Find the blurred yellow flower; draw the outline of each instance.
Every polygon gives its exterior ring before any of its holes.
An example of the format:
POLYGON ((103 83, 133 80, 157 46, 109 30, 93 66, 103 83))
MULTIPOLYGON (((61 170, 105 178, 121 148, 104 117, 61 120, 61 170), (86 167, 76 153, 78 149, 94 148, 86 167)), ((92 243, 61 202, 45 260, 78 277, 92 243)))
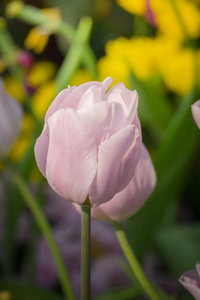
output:
POLYGON ((182 96, 183 96, 190 92, 194 86, 195 82, 195 73, 194 54, 192 50, 188 48, 189 49, 182 49, 181 51, 177 51, 177 52, 170 56, 167 56, 165 60, 162 60, 162 62, 160 66, 160 71, 162 75, 164 81, 166 85, 169 89, 182 96))
POLYGON ((12 296, 10 292, 6 291, 1 291, 0 294, 0 300, 11 300, 12 298, 12 296))
POLYGON ((129 73, 129 68, 127 68, 127 64, 121 59, 114 58, 107 56, 103 57, 98 61, 98 69, 99 73, 100 81, 103 81, 106 77, 111 76, 113 79, 112 85, 111 86, 119 82, 122 82, 126 85, 124 86, 129 86, 129 77, 130 71, 129 73))
POLYGON ((145 13, 145 0, 131 0, 133 1, 127 0, 117 0, 117 3, 124 9, 133 14, 139 15, 143 15, 144 17, 145 13))
POLYGON ((32 106, 33 111, 37 118, 43 118, 48 108, 55 96, 56 92, 56 86, 55 81, 50 81, 45 84, 39 87, 37 91, 34 93, 31 104, 32 106))
POLYGON ((55 63, 48 61, 39 61, 35 63, 34 63, 28 75, 27 80, 28 85, 29 85, 32 87, 37 87, 42 85, 48 81, 49 80, 53 78, 56 72, 56 67, 55 63))
POLYGON ((200 34, 200 13, 197 7, 193 3, 188 0, 174 0, 175 10, 172 3, 170 0, 161 0, 163 1, 156 0, 152 0, 152 7, 155 14, 158 27, 161 32, 171 37, 182 39, 184 38, 185 34, 191 38, 197 38, 200 34), (180 16, 180 21, 179 19, 180 16))
POLYGON ((70 86, 78 86, 86 82, 94 80, 91 74, 88 70, 83 69, 81 70, 81 69, 79 70, 74 74, 69 83, 70 86))
MULTIPOLYGON (((196 38, 200 36, 200 12, 198 8, 195 4, 188 0, 150 0, 151 7, 153 12, 155 16, 158 31, 171 37, 182 39, 185 37, 185 33, 189 38, 196 38)), ((123 8, 131 13, 138 15, 146 16, 146 0, 142 0, 138 1, 134 0, 133 1, 125 0, 117 0, 117 3, 123 8)))
POLYGON ((20 135, 16 142, 14 144, 12 148, 10 153, 10 157, 13 162, 16 162, 23 158, 23 157, 27 151, 30 146, 32 141, 32 137, 31 133, 32 133, 35 127, 35 123, 33 119, 29 114, 25 114, 22 126, 22 130, 20 135))
POLYGON ((6 89, 10 95, 11 95, 20 102, 23 103, 25 99, 26 93, 24 89, 24 87, 20 79, 12 75, 8 75, 4 77, 4 84, 6 89))
POLYGON ((45 48, 49 40, 49 35, 53 33, 59 25, 62 19, 61 13, 59 8, 44 8, 46 9, 41 9, 47 19, 47 23, 45 25, 37 26, 31 29, 28 35, 25 40, 24 44, 27 49, 31 49, 35 51, 35 53, 40 54, 45 48))
POLYGON ((182 44, 178 40, 170 39, 165 36, 159 36, 155 38, 143 37, 134 37, 130 39, 120 38, 113 41, 109 41, 105 48, 107 54, 98 61, 98 68, 101 80, 110 75, 114 78, 114 82, 124 81, 128 87, 129 85, 129 76, 131 71, 139 80, 146 81, 157 73, 161 75, 166 86, 172 91, 180 95, 185 95, 191 90, 195 83, 195 64, 192 50, 188 48, 182 48, 182 44))

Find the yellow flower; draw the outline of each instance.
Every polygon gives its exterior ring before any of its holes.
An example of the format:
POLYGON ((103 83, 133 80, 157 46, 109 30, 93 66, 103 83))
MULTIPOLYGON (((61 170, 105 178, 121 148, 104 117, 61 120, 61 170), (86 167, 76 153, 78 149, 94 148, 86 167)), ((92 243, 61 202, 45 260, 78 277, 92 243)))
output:
POLYGON ((124 9, 133 14, 140 15, 144 16, 145 14, 145 0, 117 0, 117 3, 124 9))
MULTIPOLYGON (((198 8, 195 4, 188 0, 151 0, 151 8, 154 13, 158 30, 162 33, 174 38, 183 39, 185 36, 185 34, 191 38, 198 38, 200 35, 200 12, 198 8), (175 1, 173 6, 172 1, 175 1), (178 14, 181 18, 179 20, 178 14)), ((139 0, 141 1, 133 0, 132 1, 126 0, 117 0, 117 3, 123 8, 131 13, 138 15, 146 16, 146 0, 139 0)))
POLYGON ((32 101, 31 103, 34 114, 38 117, 36 118, 43 118, 50 104, 54 98, 56 93, 56 85, 54 81, 50 81, 40 87, 39 87, 35 94, 33 96, 32 101))
POLYGON ((0 294, 0 300, 11 300, 12 298, 12 296, 10 292, 6 291, 1 291, 0 294))
POLYGON ((124 81, 128 87, 129 85, 129 75, 132 71, 137 78, 143 81, 147 80, 156 74, 156 73, 161 75, 166 86, 172 91, 180 95, 185 95, 192 89, 195 81, 195 65, 192 51, 188 48, 183 48, 181 42, 178 40, 170 39, 165 36, 159 36, 155 38, 143 37, 134 37, 130 39, 120 38, 114 41, 109 41, 106 46, 106 55, 98 61, 98 67, 101 80, 110 75, 114 78, 114 82, 124 81))
POLYGON ((188 0, 174 0, 174 4, 180 17, 183 26, 182 26, 174 8, 170 0, 152 0, 152 7, 155 14, 158 27, 161 32, 171 37, 182 39, 184 38, 185 33, 191 38, 197 38, 200 34, 200 13, 197 7, 192 3, 188 0))
POLYGON ((166 59, 162 61, 160 68, 161 73, 164 81, 166 85, 169 89, 182 96, 185 95, 191 91, 194 85, 195 81, 194 59, 194 55, 192 50, 188 48, 189 49, 182 49, 170 56, 166 56, 166 59))
POLYGON ((39 26, 37 26, 31 29, 26 39, 25 40, 24 44, 27 49, 31 49, 35 51, 35 53, 40 54, 45 48, 49 40, 49 35, 53 33, 59 25, 62 19, 61 14, 59 8, 46 8, 42 10, 44 14, 47 19, 47 23, 43 25, 39 26))
POLYGON ((20 135, 19 137, 13 146, 10 153, 10 157, 13 162, 16 162, 23 158, 23 157, 29 148, 31 144, 32 140, 32 136, 31 133, 32 133, 35 127, 35 123, 33 119, 30 115, 26 114, 25 113, 22 126, 22 130, 20 135))
POLYGON ((98 62, 98 69, 99 73, 100 81, 103 81, 106 77, 110 76, 113 78, 113 82, 112 85, 113 85, 119 82, 124 82, 125 86, 129 87, 128 86, 130 85, 129 80, 129 75, 130 73, 126 63, 124 60, 115 58, 116 57, 103 56, 98 62))
POLYGON ((42 85, 48 81, 48 80, 52 79, 56 72, 56 66, 53 62, 47 61, 39 61, 35 63, 34 64, 31 69, 29 75, 28 73, 27 83, 32 87, 37 87, 42 85))
POLYGON ((8 75, 4 77, 4 81, 5 87, 9 94, 11 95, 20 102, 23 103, 25 99, 26 94, 23 86, 22 83, 19 78, 15 77, 11 75, 8 75))
POLYGON ((78 70, 74 75, 70 81, 69 84, 71 86, 76 86, 74 85, 78 86, 86 82, 94 80, 92 76, 89 71, 88 71, 84 69, 80 70, 78 70))

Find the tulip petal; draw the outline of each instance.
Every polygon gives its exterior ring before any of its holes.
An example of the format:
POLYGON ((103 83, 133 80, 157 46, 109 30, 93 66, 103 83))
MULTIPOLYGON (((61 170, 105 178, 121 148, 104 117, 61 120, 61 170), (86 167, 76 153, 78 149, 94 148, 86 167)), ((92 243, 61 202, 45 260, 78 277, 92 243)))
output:
POLYGON ((65 199, 82 205, 88 194, 89 188, 97 172, 97 152, 95 139, 88 128, 87 124, 82 121, 76 111, 72 109, 66 108, 65 109, 61 109, 53 114, 48 120, 49 132, 49 144, 47 158, 47 168, 46 172, 48 181, 52 188, 65 199))
POLYGON ((68 87, 68 88, 61 91, 54 100, 51 104, 48 109, 45 117, 45 118, 46 123, 48 119, 54 112, 63 107, 62 103, 69 95, 75 88, 76 87, 68 87))
POLYGON ((84 109, 78 110, 77 112, 80 116, 82 120, 86 123, 91 130, 91 133, 95 136, 98 147, 102 141, 109 139, 109 138, 123 127, 124 127, 126 122, 122 107, 119 103, 112 103, 110 104, 104 101, 95 104, 84 109))
POLYGON ((200 300, 200 279, 196 270, 191 270, 193 271, 188 271, 184 272, 179 281, 193 296, 196 300, 200 300))
POLYGON ((47 125, 45 124, 43 131, 36 141, 34 149, 35 156, 38 168, 43 175, 45 178, 46 176, 46 163, 48 150, 49 140, 49 129, 47 125))
POLYGON ((148 198, 152 193, 155 187, 156 183, 156 173, 149 154, 147 150, 144 145, 143 145, 140 159, 135 169, 134 175, 130 182, 122 191, 117 194, 109 201, 93 209, 91 213, 93 217, 101 220, 110 221, 115 221, 120 222, 134 214, 140 209, 148 198))
POLYGON ((200 100, 199 100, 196 102, 191 106, 193 117, 199 129, 200 129, 200 100))
POLYGON ((131 179, 128 177, 127 170, 128 167, 128 173, 132 172, 133 173, 140 156, 139 149, 138 141, 139 132, 136 126, 128 125, 120 130, 115 134, 108 140, 104 141, 99 147, 98 160, 98 169, 96 177, 90 188, 89 195, 93 207, 94 207, 107 201, 111 199, 116 193, 120 191, 125 184, 127 185, 131 179), (124 160, 128 156, 129 163, 125 163, 124 160), (130 150, 132 153, 131 157, 129 157, 130 150))
POLYGON ((106 98, 109 103, 116 102, 120 103, 122 106, 124 110, 126 117, 127 121, 127 125, 130 124, 132 124, 135 117, 137 113, 138 99, 138 95, 136 91, 131 91, 125 87, 123 83, 119 83, 112 87, 110 91, 107 93, 106 98))
POLYGON ((60 108, 69 107, 67 108, 72 108, 76 110, 81 102, 82 101, 82 97, 84 97, 84 94, 87 93, 88 89, 95 87, 101 89, 102 87, 102 82, 94 81, 90 82, 88 82, 81 85, 77 87, 69 94, 67 98, 65 98, 60 107, 60 108))
POLYGON ((102 100, 98 87, 94 86, 92 86, 85 92, 81 99, 77 108, 77 110, 84 109, 91 106, 96 103, 101 102, 102 100))

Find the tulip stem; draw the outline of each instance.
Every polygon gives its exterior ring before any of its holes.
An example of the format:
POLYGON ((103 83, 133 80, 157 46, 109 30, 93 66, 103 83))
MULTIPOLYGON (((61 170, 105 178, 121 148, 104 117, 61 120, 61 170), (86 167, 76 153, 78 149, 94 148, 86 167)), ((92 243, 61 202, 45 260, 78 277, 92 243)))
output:
POLYGON ((154 300, 158 300, 160 299, 156 293, 148 280, 143 272, 141 267, 134 253, 131 248, 126 236, 122 223, 115 223, 115 225, 116 235, 123 251, 126 257, 135 276, 135 277, 142 288, 145 292, 149 299, 154 300))
POLYGON ((45 237, 50 249, 55 262, 55 264, 57 268, 58 275, 60 278, 62 288, 67 300, 75 300, 75 299, 70 283, 68 274, 64 263, 59 251, 57 244, 51 231, 51 229, 48 222, 39 205, 36 198, 32 195, 22 177, 21 177, 16 173, 10 170, 10 173, 15 182, 15 183, 19 190, 26 203, 33 215, 37 224, 44 236, 45 237))
POLYGON ((82 205, 81 210, 81 300, 90 300, 90 258, 91 254, 90 229, 91 216, 90 215, 91 210, 90 206, 86 206, 82 205))

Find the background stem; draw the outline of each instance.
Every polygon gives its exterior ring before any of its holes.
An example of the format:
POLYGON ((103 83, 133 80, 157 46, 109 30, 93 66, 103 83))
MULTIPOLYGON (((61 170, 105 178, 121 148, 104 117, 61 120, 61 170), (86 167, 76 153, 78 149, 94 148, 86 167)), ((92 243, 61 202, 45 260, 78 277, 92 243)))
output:
POLYGON ((14 171, 9 170, 12 177, 21 194, 34 217, 36 222, 44 236, 45 237, 51 251, 55 263, 62 288, 67 300, 75 300, 75 299, 70 283, 69 277, 64 263, 53 235, 50 227, 47 220, 35 198, 31 193, 23 180, 18 174, 13 172, 14 171))
POLYGON ((116 234, 119 242, 124 253, 137 280, 145 292, 151 300, 159 300, 159 298, 148 280, 143 272, 141 267, 131 248, 124 231, 123 226, 121 223, 115 223, 116 234))
POLYGON ((91 210, 90 206, 84 206, 84 204, 81 208, 81 300, 90 300, 90 258, 91 254, 90 229, 90 225, 91 219, 90 214, 91 210))

